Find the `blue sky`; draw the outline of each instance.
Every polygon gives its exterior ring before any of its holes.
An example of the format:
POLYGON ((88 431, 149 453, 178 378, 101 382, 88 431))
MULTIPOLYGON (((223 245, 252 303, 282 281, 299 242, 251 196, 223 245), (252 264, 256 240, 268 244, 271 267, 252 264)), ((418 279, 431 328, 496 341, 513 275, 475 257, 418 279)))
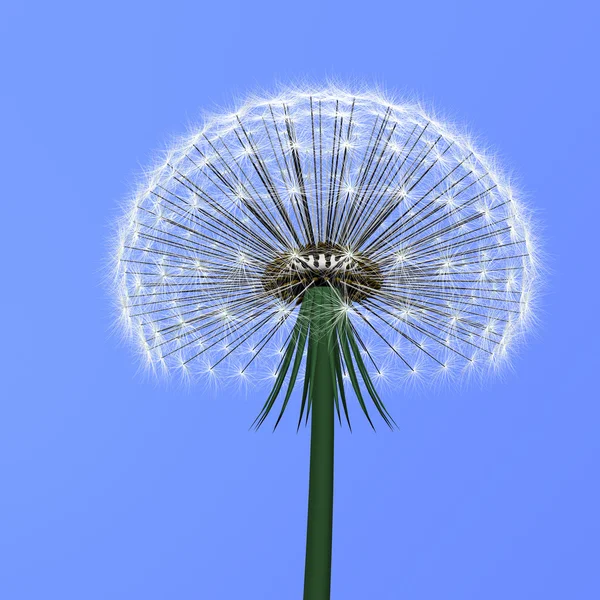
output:
POLYGON ((291 420, 275 434, 247 432, 263 398, 158 383, 140 375, 133 352, 114 334, 108 294, 102 280, 111 223, 143 164, 204 109, 227 105, 250 91, 301 78, 321 82, 330 77, 373 83, 423 98, 481 136, 516 177, 538 216, 548 268, 537 328, 502 378, 460 389, 396 390, 386 398, 401 431, 372 433, 364 423, 337 435, 332 598, 480 600, 600 598, 600 484, 597 476, 600 453, 599 351, 597 237, 599 107, 597 7, 589 2, 324 3, 304 2, 193 2, 13 3, 0 9, 1 96, 0 111, 3 217, 1 244, 3 257, 2 399, 0 409, 0 597, 15 600, 300 598, 302 589, 308 470, 308 430, 296 434, 291 420))

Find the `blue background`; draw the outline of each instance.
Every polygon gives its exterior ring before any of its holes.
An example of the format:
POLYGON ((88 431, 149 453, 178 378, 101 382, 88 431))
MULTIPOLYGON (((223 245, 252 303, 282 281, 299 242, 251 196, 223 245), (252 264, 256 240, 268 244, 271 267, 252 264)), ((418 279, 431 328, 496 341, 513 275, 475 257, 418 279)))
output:
POLYGON ((246 92, 305 77, 318 82, 330 76, 375 83, 424 98, 479 134, 519 178, 541 225, 547 264, 539 325, 504 377, 461 389, 401 390, 387 395, 400 432, 373 431, 357 420, 355 433, 337 433, 333 580, 333 599, 600 599, 600 442, 598 282, 599 121, 597 11, 594 2, 365 2, 200 2, 6 3, 0 16, 1 98, 2 294, 0 440, 0 597, 8 599, 290 599, 302 597, 309 430, 296 435, 292 418, 277 432, 247 432, 263 397, 157 383, 139 374, 135 356, 113 331, 109 295, 102 281, 111 224, 143 164, 204 109, 227 105, 246 92))

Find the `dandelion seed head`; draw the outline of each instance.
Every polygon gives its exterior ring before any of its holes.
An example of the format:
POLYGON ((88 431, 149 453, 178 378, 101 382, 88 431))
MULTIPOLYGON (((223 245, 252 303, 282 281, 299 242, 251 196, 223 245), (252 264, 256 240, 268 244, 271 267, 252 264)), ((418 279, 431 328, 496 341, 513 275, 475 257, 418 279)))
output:
POLYGON ((540 260, 531 220, 518 192, 490 156, 478 150, 472 139, 418 104, 396 101, 377 92, 330 86, 312 89, 291 88, 270 96, 252 98, 227 113, 214 115, 176 144, 147 173, 121 218, 112 256, 119 320, 148 365, 158 373, 176 373, 185 379, 230 380, 238 382, 272 382, 307 290, 321 285, 337 289, 341 300, 334 319, 349 319, 375 383, 425 382, 496 371, 510 359, 513 349, 533 321, 540 260))

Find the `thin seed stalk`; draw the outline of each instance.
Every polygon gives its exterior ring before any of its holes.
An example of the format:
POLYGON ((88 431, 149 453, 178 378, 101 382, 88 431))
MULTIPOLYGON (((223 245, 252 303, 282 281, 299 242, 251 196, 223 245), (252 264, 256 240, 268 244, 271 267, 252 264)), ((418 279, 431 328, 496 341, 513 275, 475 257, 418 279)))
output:
POLYGON ((334 320, 335 290, 323 286, 310 291, 315 301, 311 313, 309 344, 316 354, 312 371, 307 364, 307 376, 310 377, 311 430, 309 490, 304 591, 304 600, 330 600, 332 549, 334 460, 334 416, 335 376, 333 362, 331 358, 335 337, 333 333, 332 324, 334 320))

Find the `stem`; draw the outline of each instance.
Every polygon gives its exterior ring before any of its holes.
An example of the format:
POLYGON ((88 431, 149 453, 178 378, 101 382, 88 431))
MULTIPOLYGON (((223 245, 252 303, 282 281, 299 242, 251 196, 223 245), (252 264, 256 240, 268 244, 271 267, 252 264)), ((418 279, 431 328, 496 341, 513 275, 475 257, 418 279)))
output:
POLYGON ((312 413, 308 513, 304 592, 304 600, 330 600, 332 548, 334 451, 334 406, 335 382, 331 359, 331 353, 334 340, 331 328, 335 291, 324 287, 311 290, 315 302, 311 317, 309 342, 316 354, 310 392, 312 413))

